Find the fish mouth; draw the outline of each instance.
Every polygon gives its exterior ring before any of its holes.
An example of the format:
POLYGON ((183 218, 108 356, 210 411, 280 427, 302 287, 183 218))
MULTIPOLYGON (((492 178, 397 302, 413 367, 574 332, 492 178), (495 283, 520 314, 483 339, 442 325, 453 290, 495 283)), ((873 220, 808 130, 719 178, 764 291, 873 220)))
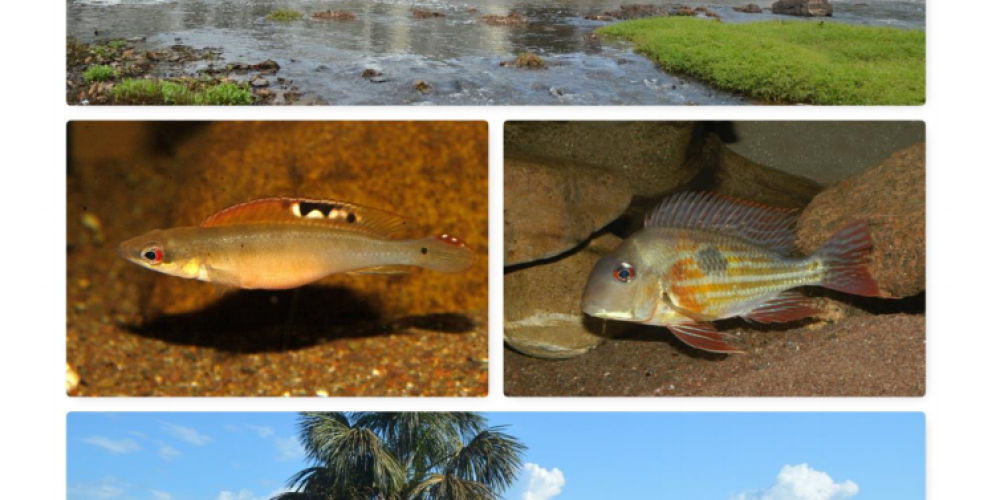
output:
POLYGON ((116 252, 118 256, 126 260, 131 260, 130 255, 127 248, 122 245, 118 245, 116 249, 116 252))
POLYGON ((584 313, 590 316, 603 319, 618 320, 622 320, 626 321, 631 320, 631 316, 627 313, 609 311, 605 309, 583 304, 581 308, 584 313))

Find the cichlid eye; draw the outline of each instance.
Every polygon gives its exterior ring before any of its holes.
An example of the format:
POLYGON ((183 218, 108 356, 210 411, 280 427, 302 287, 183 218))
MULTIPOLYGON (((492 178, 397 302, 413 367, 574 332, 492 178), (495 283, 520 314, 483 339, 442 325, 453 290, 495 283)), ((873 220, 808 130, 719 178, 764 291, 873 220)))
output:
POLYGON ((616 280, 622 283, 626 283, 630 282, 634 279, 635 275, 635 269, 629 264, 624 262, 615 268, 613 275, 616 280))
POLYGON ((158 247, 153 246, 145 249, 141 252, 141 257, 147 262, 151 264, 158 264, 162 262, 163 256, 162 250, 158 247))

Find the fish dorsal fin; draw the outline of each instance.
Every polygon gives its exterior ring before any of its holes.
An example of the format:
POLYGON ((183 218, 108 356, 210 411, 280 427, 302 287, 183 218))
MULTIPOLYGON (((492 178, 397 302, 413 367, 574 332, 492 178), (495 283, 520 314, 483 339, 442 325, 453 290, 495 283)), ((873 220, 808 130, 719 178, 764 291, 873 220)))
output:
POLYGON ((200 226, 205 227, 213 227, 260 223, 298 223, 322 225, 383 235, 389 235, 407 226, 408 220, 401 216, 385 211, 361 206, 353 203, 333 200, 317 200, 293 198, 267 198, 248 202, 225 209, 207 218, 200 226))
POLYGON ((702 229, 714 231, 738 237, 756 245, 765 246, 787 256, 794 248, 795 237, 794 228, 796 218, 794 209, 775 208, 754 202, 741 200, 709 192, 688 192, 669 197, 659 204, 647 217, 645 223, 645 227, 683 228, 702 229))

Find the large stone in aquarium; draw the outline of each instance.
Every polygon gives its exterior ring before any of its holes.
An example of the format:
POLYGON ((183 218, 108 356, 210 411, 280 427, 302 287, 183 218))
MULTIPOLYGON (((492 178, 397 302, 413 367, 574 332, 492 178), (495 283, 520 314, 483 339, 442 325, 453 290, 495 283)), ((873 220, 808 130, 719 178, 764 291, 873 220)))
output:
POLYGON ((868 219, 874 247, 869 258, 869 267, 883 294, 894 297, 907 297, 916 295, 925 290, 926 254, 926 208, 925 145, 920 143, 896 152, 892 156, 862 173, 841 182, 821 192, 804 211, 798 222, 798 248, 804 253, 812 253, 830 236, 843 226, 859 218, 868 219))
MULTIPOLYGON (((208 216, 227 207, 258 198, 282 196, 345 200, 397 213, 414 219, 413 237, 445 233, 461 237, 477 254, 476 264, 462 274, 445 274, 422 270, 395 276, 364 276, 334 275, 311 285, 341 289, 382 316, 391 317, 485 310, 487 306, 488 199, 487 136, 485 123, 438 122, 414 123, 358 122, 216 122, 178 147, 175 159, 179 196, 164 210, 173 212, 172 226, 195 226, 208 216)), ((220 299, 212 285, 189 280, 161 276, 150 293, 147 309, 154 314, 173 314, 197 311, 220 299)), ((296 314, 309 314, 300 307, 296 314)))
POLYGON ((699 170, 698 163, 690 161, 696 145, 693 141, 697 128, 693 122, 578 122, 513 122, 505 125, 504 148, 505 157, 540 157, 596 167, 612 174, 617 181, 625 184, 635 196, 656 196, 668 193, 692 179, 699 170))
POLYGON ((634 324, 590 318, 580 310, 580 299, 591 269, 602 256, 612 251, 622 240, 609 232, 591 240, 585 248, 553 262, 528 267, 507 273, 504 277, 504 336, 507 344, 522 353, 536 357, 554 359, 569 358, 583 354, 601 344, 606 339, 617 335, 634 324))
POLYGON ((812 17, 817 17, 832 16, 833 8, 827 0, 779 0, 772 5, 772 12, 775 14, 780 14, 812 17))
POLYGON ((631 200, 631 194, 626 183, 612 173, 597 168, 549 160, 520 160, 507 158, 504 163, 504 264, 510 266, 556 256, 575 247, 622 214, 631 200))

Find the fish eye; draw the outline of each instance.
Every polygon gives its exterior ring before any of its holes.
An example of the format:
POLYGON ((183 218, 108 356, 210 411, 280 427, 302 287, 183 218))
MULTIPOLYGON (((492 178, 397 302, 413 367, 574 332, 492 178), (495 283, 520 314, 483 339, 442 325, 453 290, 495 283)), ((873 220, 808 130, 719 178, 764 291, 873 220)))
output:
POLYGON ((613 273, 615 280, 622 283, 626 283, 630 282, 634 279, 635 275, 635 270, 632 265, 625 262, 621 262, 615 269, 613 273))
POLYGON ((153 246, 144 249, 140 254, 143 260, 151 264, 157 264, 161 263, 163 258, 163 252, 159 247, 153 246))

